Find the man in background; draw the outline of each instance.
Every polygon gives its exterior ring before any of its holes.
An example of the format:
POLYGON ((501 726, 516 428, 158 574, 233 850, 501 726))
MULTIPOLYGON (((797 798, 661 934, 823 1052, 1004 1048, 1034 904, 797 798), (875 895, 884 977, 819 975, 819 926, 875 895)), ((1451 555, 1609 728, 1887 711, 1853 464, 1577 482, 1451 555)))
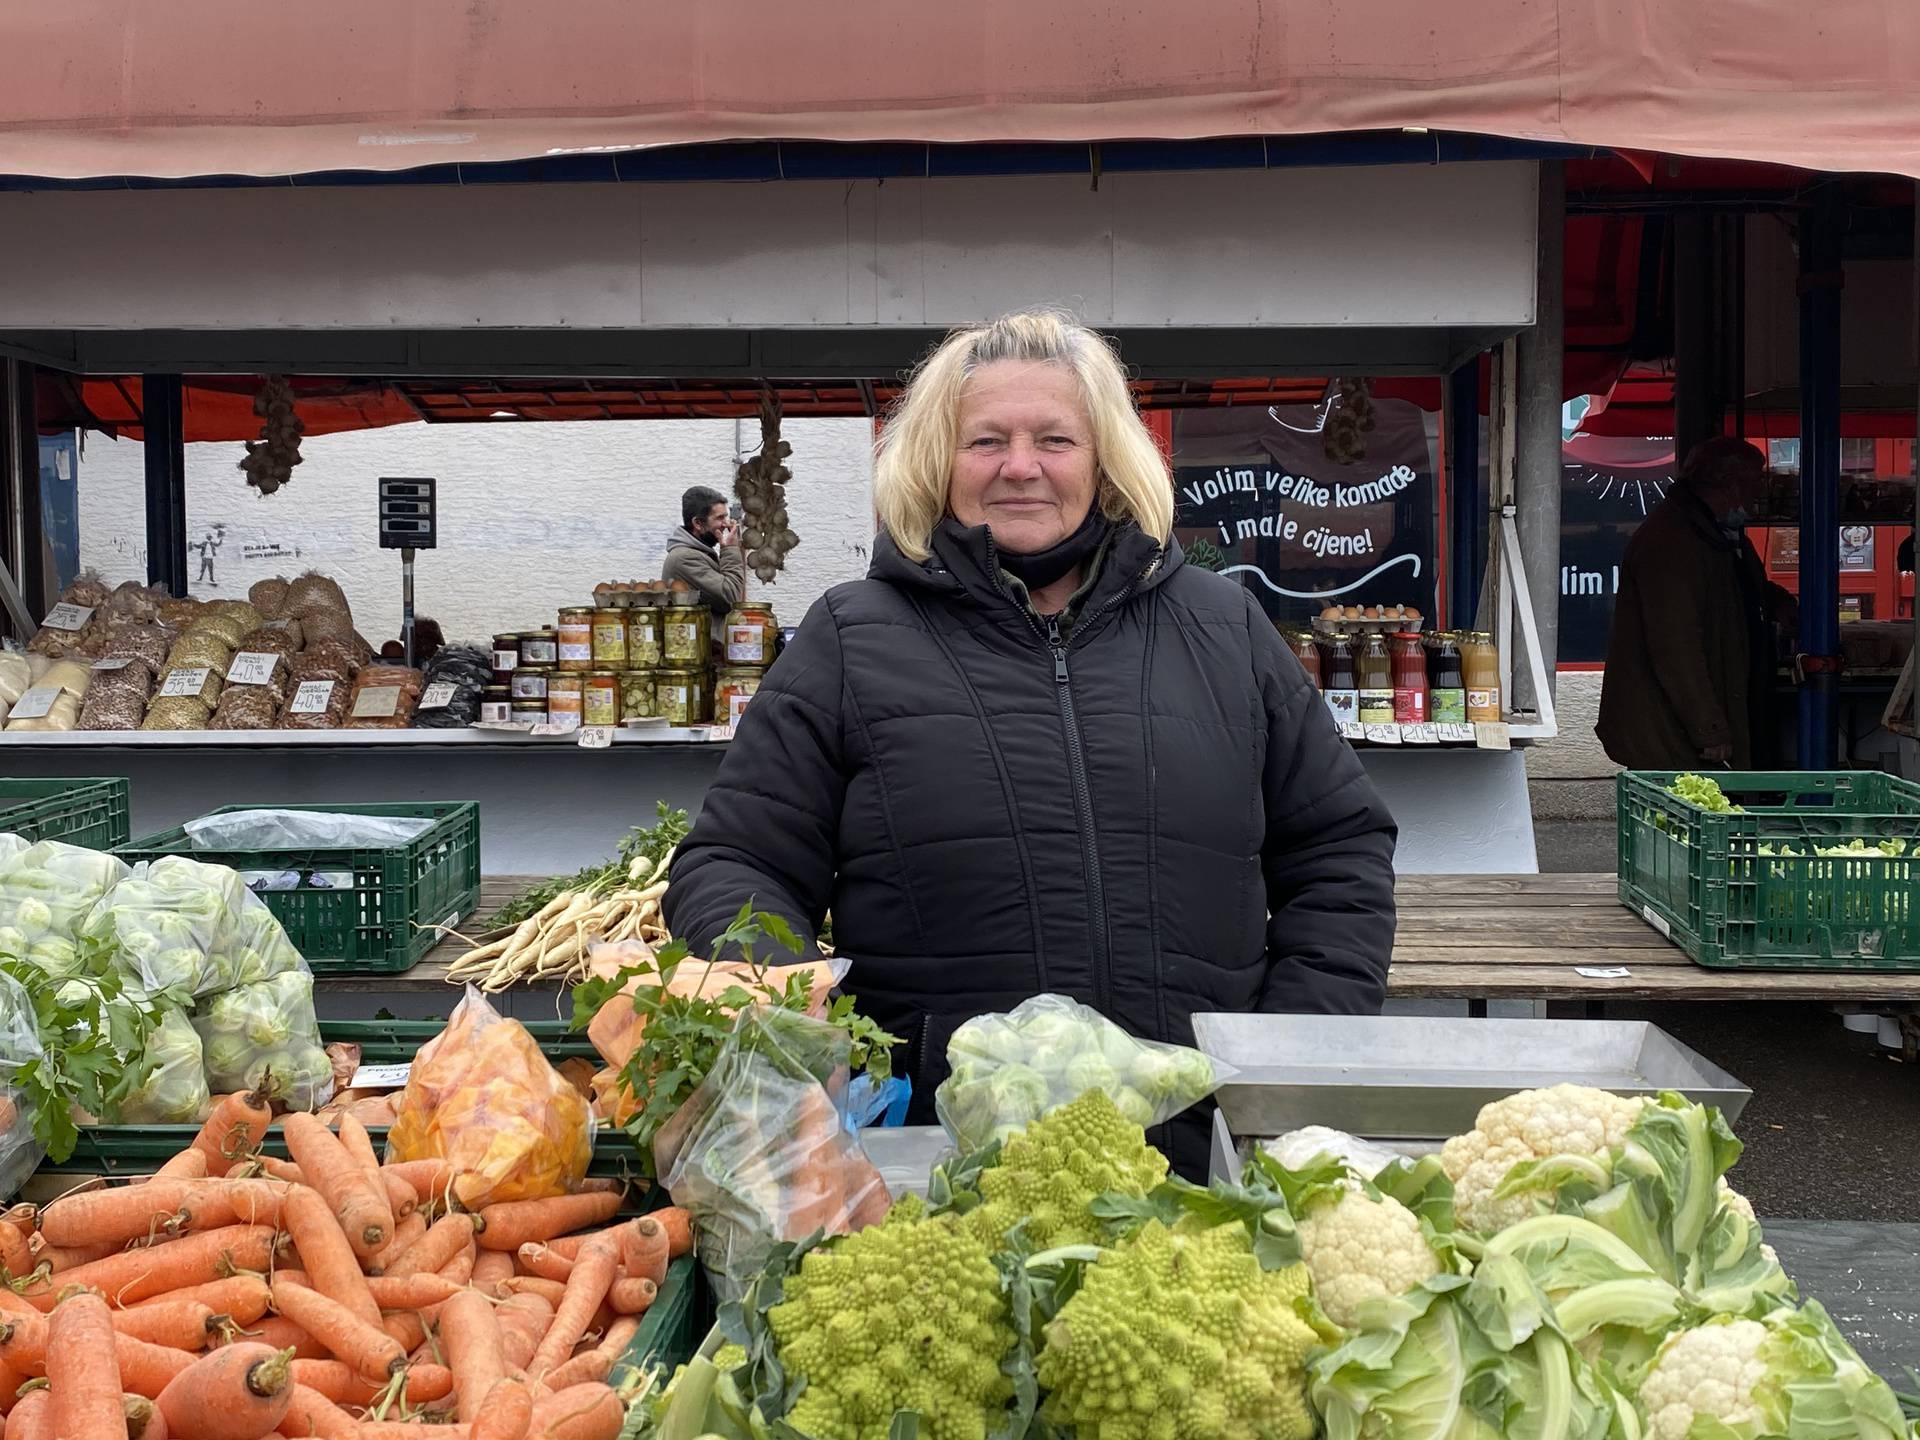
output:
POLYGON ((682 502, 683 526, 670 533, 661 579, 685 581, 697 587, 718 618, 722 618, 746 597, 746 572, 744 555, 725 495, 711 488, 697 485, 684 493, 682 502))
POLYGON ((1746 531, 1764 491, 1766 459, 1757 448, 1735 437, 1719 437, 1697 445, 1686 458, 1675 487, 1641 524, 1624 551, 1596 731, 1609 757, 1631 769, 1678 770, 1726 766, 1739 770, 1772 763, 1774 651, 1772 621, 1787 618, 1792 596, 1770 584, 1746 531))

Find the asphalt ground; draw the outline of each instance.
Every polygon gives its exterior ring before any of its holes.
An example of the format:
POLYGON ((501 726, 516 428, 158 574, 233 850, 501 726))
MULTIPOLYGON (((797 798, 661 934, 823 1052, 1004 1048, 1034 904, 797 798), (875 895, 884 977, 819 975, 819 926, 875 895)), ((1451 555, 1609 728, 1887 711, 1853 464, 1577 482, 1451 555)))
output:
MULTIPOLYGON (((1874 1037, 1846 1030, 1831 1007, 1807 1004, 1697 1002, 1608 1006, 1608 1017, 1652 1021, 1742 1081, 1754 1095, 1734 1127, 1747 1147, 1728 1179, 1751 1198, 1760 1216, 1797 1219, 1920 1222, 1920 1065, 1881 1047, 1874 1037)), ((1541 822, 1535 829, 1542 872, 1611 872, 1614 867, 1614 825, 1607 822, 1541 822)))

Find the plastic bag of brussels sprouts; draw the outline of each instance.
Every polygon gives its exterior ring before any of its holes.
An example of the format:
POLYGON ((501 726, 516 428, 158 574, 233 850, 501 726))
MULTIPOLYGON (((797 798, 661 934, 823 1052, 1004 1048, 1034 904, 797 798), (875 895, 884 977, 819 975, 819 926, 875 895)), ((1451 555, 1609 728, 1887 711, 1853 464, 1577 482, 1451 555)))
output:
POLYGON ((175 856, 166 856, 138 866, 130 876, 119 881, 94 908, 83 929, 83 938, 107 945, 129 988, 149 996, 169 995, 182 1002, 210 993, 223 982, 214 958, 230 926, 229 916, 239 909, 247 892, 236 871, 175 856))
POLYGON ((279 976, 304 969, 304 960, 292 944, 277 918, 256 895, 242 885, 215 939, 215 948, 210 958, 217 987, 222 989, 255 984, 279 976))
POLYGON ((203 1062, 202 1041, 184 1010, 169 1010, 147 1037, 140 1058, 148 1067, 146 1076, 123 1103, 115 1119, 121 1123, 163 1124, 168 1123, 197 1123, 205 1119, 212 1100, 203 1062))
POLYGON ((1205 1098, 1236 1071, 1197 1049, 1138 1039, 1088 1006, 1059 995, 1045 994, 1029 999, 1008 1013, 978 1016, 956 1029, 947 1048, 950 1076, 936 1091, 936 1111, 944 1127, 963 1153, 1016 1132, 1049 1111, 1097 1088, 1108 1094, 1122 1113, 1144 1126, 1159 1124, 1205 1098))
POLYGON ((77 943, 86 920, 104 895, 130 872, 125 864, 113 856, 55 841, 26 844, 11 834, 0 837, 0 885, 0 954, 26 959, 57 978, 76 978, 85 966, 77 943))
POLYGON ((252 984, 239 986, 207 997, 194 1012, 193 1025, 203 1044, 206 1076, 215 1092, 258 1091, 269 1094, 291 1108, 311 1111, 327 1103, 335 1087, 332 1066, 322 1044, 314 1011, 312 978, 301 962, 299 967, 252 984))

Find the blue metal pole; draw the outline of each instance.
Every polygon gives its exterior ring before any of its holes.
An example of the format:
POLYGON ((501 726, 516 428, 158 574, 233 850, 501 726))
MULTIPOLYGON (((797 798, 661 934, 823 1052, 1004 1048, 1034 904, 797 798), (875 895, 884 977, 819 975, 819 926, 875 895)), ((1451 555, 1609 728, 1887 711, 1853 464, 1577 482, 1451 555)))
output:
POLYGON ((1486 563, 1488 497, 1481 476, 1479 394, 1480 355, 1476 355, 1448 374, 1446 389, 1446 461, 1449 480, 1449 624, 1456 629, 1471 629, 1474 624, 1486 563))
POLYGON ((1837 494, 1840 465, 1839 407, 1841 248, 1843 197, 1837 181, 1815 190, 1800 226, 1799 273, 1801 435, 1800 440, 1800 543, 1799 648, 1804 676, 1798 698, 1798 764, 1801 769, 1824 770, 1836 767, 1837 699, 1836 668, 1839 645, 1837 494))

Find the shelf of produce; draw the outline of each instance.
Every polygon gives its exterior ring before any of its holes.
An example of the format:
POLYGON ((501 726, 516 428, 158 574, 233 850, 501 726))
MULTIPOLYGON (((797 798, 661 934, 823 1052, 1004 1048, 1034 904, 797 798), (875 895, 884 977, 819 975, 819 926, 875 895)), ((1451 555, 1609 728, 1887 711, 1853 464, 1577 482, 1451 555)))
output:
MULTIPOLYGON (((19 750, 95 750, 333 748, 361 749, 482 747, 515 750, 582 748, 578 734, 539 736, 517 732, 467 728, 436 730, 94 731, 34 732, 0 735, 0 752, 19 750)), ((726 737, 715 739, 711 727, 663 727, 641 730, 615 729, 610 736, 613 746, 725 746, 726 737)))

